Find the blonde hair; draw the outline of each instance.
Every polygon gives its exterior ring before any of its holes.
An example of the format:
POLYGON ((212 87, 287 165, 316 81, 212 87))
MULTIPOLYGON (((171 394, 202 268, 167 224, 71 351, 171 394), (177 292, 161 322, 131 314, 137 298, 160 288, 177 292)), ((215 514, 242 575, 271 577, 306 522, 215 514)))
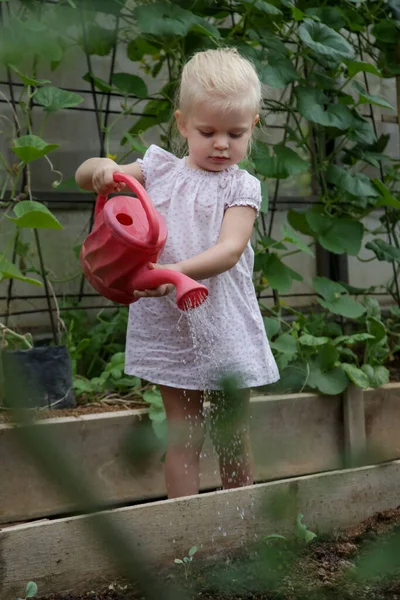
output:
POLYGON ((198 102, 206 101, 218 109, 228 110, 240 108, 250 108, 255 116, 259 112, 262 98, 261 84, 254 66, 249 60, 240 55, 236 48, 219 48, 198 52, 184 65, 176 100, 176 108, 185 113, 198 102))

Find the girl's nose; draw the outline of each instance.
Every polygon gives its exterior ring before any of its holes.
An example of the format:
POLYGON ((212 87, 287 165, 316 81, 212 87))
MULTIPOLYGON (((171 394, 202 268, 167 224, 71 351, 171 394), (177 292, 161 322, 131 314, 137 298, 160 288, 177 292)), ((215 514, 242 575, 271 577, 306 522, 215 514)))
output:
POLYGON ((225 149, 229 147, 228 138, 225 136, 219 136, 215 138, 214 145, 215 148, 221 150, 225 149))

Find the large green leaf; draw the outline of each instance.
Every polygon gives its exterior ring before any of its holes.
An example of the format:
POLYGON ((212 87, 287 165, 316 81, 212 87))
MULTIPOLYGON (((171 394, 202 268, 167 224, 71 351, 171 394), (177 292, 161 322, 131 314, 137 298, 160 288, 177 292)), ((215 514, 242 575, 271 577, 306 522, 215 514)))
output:
POLYGON ((144 56, 149 55, 153 56, 159 52, 158 48, 143 37, 137 36, 130 41, 127 47, 127 55, 130 60, 135 61, 141 61, 144 56))
POLYGON ((365 311, 365 307, 361 304, 357 302, 347 295, 343 295, 331 302, 324 300, 318 298, 319 304, 331 312, 342 316, 347 318, 354 319, 359 318, 365 311))
POLYGON ((84 99, 78 93, 63 90, 54 86, 46 86, 38 89, 34 94, 34 98, 37 103, 44 107, 44 110, 50 112, 55 112, 58 110, 76 106, 82 103, 84 99))
POLYGON ((131 94, 135 95, 140 98, 146 98, 148 95, 148 91, 147 86, 143 79, 138 76, 127 73, 114 73, 112 77, 112 84, 120 90, 125 94, 131 94))
POLYGON ((25 85, 36 86, 44 85, 51 82, 49 81, 51 80, 43 79, 38 79, 31 76, 29 76, 21 72, 16 66, 12 64, 8 64, 8 67, 14 71, 21 79, 22 81, 25 85))
POLYGON ((355 55, 354 48, 346 41, 344 37, 326 25, 307 19, 299 26, 299 35, 304 44, 320 56, 328 59, 333 62, 339 62, 345 59, 353 59, 355 55))
POLYGON ((291 83, 298 80, 300 77, 290 59, 281 55, 273 54, 268 56, 268 65, 261 70, 260 74, 262 82, 274 88, 284 88, 291 83))
POLYGON ((306 346, 317 347, 322 346, 328 343, 329 342, 329 338, 324 336, 317 337, 309 334, 303 334, 299 339, 300 344, 306 346))
POLYGON ((349 140, 364 144, 373 144, 376 140, 376 136, 372 126, 370 122, 363 118, 354 110, 352 110, 354 118, 350 131, 347 134, 349 140))
POLYGON ((324 277, 319 277, 317 276, 312 279, 314 290, 326 300, 333 301, 340 297, 342 293, 346 293, 346 289, 341 284, 324 277))
POLYGON ((314 235, 312 229, 308 223, 306 216, 306 211, 297 211, 293 209, 289 209, 287 216, 288 222, 292 228, 298 231, 304 235, 310 236, 314 235))
POLYGON ((313 252, 309 247, 291 228, 286 225, 283 225, 282 230, 283 237, 283 241, 286 241, 296 246, 297 248, 313 257, 315 256, 313 252))
POLYGON ((264 13, 270 15, 281 15, 282 11, 277 8, 277 7, 270 3, 265 0, 241 0, 241 3, 250 7, 259 13, 264 13))
POLYGON ((115 29, 106 29, 95 23, 91 23, 86 29, 85 36, 82 35, 79 41, 85 51, 87 51, 90 55, 107 56, 111 51, 117 41, 115 29))
POLYGON ((280 322, 278 319, 270 317, 264 317, 263 320, 266 333, 269 340, 270 340, 280 331, 281 327, 280 322))
POLYGON ((376 238, 365 245, 366 248, 371 250, 375 255, 379 261, 396 262, 400 265, 400 249, 394 246, 380 238, 376 238))
POLYGON ((380 387, 388 383, 390 375, 389 370, 383 366, 373 366, 369 364, 365 364, 361 366, 361 370, 365 373, 368 378, 370 387, 380 387))
POLYGON ((277 338, 274 342, 270 342, 271 348, 285 354, 293 355, 297 353, 297 345, 296 341, 293 336, 288 333, 284 333, 277 338))
POLYGON ((25 200, 27 201, 22 201, 16 204, 14 208, 14 213, 16 214, 16 218, 10 217, 8 218, 16 224, 18 228, 34 228, 57 229, 62 229, 63 227, 56 218, 44 204, 35 201, 25 200))
POLYGON ((354 120, 351 110, 346 106, 342 104, 334 104, 330 103, 329 98, 319 89, 302 85, 296 87, 295 92, 297 103, 297 108, 301 115, 308 120, 322 125, 328 127, 334 127, 338 129, 343 130, 350 128, 354 120))
POLYGON ((59 147, 59 144, 47 144, 44 140, 37 136, 33 135, 25 135, 16 139, 12 150, 23 162, 28 163, 40 158, 59 147))
POLYGON ((177 5, 164 2, 158 2, 150 4, 137 6, 134 11, 137 27, 141 34, 148 34, 162 37, 185 36, 189 31, 192 26, 199 22, 199 18, 191 11, 184 9, 177 5))
POLYGON ((338 8, 331 6, 324 6, 320 7, 306 8, 306 14, 312 17, 316 17, 322 21, 326 25, 334 29, 339 29, 343 28, 347 24, 341 12, 338 8))
POLYGON ((382 77, 382 73, 378 70, 376 66, 370 63, 362 61, 344 61, 347 67, 348 71, 349 77, 352 78, 360 72, 365 72, 373 74, 382 77))
POLYGON ((303 172, 309 169, 309 163, 303 159, 293 150, 281 144, 273 146, 274 154, 270 155, 269 146, 260 142, 255 145, 253 158, 256 169, 265 177, 283 179, 303 172))
POLYGON ((369 378, 365 372, 354 365, 349 363, 342 363, 342 367, 346 373, 349 379, 357 386, 361 388, 365 389, 369 387, 369 378))
POLYGON ((400 200, 394 197, 390 191, 384 183, 378 179, 373 179, 372 182, 378 189, 381 195, 376 205, 377 206, 385 206, 393 208, 400 209, 400 200))
POLYGON ((83 76, 83 80, 84 80, 90 83, 91 82, 93 83, 94 87, 102 92, 111 92, 113 88, 104 80, 98 77, 96 77, 92 74, 88 72, 83 76))
POLYGON ((394 110, 393 106, 385 99, 379 96, 372 95, 365 90, 358 82, 354 82, 352 87, 359 92, 359 100, 360 104, 371 104, 382 107, 387 108, 394 110))
POLYGON ((371 343, 379 343, 387 338, 387 330, 385 324, 378 318, 370 315, 367 319, 367 329, 370 335, 372 335, 374 339, 374 342, 368 342, 371 343))
POLYGON ((337 395, 342 393, 347 387, 349 381, 344 370, 340 367, 335 367, 329 370, 323 370, 323 369, 318 358, 310 362, 310 372, 308 381, 308 385, 313 388, 316 389, 323 394, 330 395, 337 395))
POLYGON ((336 165, 330 165, 327 170, 326 175, 328 182, 334 185, 339 189, 347 192, 355 196, 368 197, 378 197, 379 193, 368 177, 360 173, 352 173, 347 170, 346 169, 336 165))
POLYGON ((42 286, 41 282, 35 279, 27 277, 21 272, 19 268, 3 256, 0 256, 0 282, 5 279, 15 279, 38 286, 42 286))
POLYGON ((303 280, 302 276, 285 265, 275 253, 271 253, 265 256, 263 264, 263 272, 270 286, 282 293, 288 292, 291 288, 293 279, 300 281, 303 280))
POLYGON ((360 222, 342 218, 333 218, 311 211, 306 211, 306 218, 309 225, 314 232, 320 244, 326 249, 336 254, 341 254, 346 253, 356 256, 360 252, 364 229, 362 223, 360 222))
POLYGON ((332 341, 335 346, 340 344, 351 345, 367 341, 367 340, 374 339, 374 336, 368 333, 362 333, 358 334, 348 335, 339 336, 332 341))

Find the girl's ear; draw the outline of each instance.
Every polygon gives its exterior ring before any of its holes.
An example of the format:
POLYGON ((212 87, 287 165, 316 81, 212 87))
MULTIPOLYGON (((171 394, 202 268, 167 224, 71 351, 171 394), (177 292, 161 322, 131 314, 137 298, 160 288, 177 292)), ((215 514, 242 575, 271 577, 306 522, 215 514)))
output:
POLYGON ((253 122, 252 126, 252 130, 253 130, 255 126, 259 121, 259 115, 257 114, 254 119, 253 122))
POLYGON ((176 110, 175 115, 177 126, 182 136, 186 138, 187 136, 187 129, 186 120, 180 110, 176 110))

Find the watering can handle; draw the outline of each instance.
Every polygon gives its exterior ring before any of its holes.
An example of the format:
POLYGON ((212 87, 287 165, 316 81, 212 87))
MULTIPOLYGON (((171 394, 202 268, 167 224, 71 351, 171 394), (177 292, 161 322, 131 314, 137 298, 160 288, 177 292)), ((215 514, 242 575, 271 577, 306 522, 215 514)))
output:
MULTIPOLYGON (((154 206, 145 189, 136 179, 126 174, 117 172, 113 174, 114 181, 126 184, 136 195, 144 210, 148 221, 149 229, 149 235, 147 243, 154 244, 157 242, 159 234, 159 224, 154 206)), ((97 198, 95 210, 95 219, 104 207, 107 200, 107 196, 99 196, 97 198)))
POLYGON ((154 206, 144 187, 134 178, 129 175, 122 173, 114 173, 114 181, 125 183, 136 195, 144 210, 148 221, 149 229, 149 237, 147 241, 150 244, 154 244, 157 242, 159 235, 159 223, 154 206))

